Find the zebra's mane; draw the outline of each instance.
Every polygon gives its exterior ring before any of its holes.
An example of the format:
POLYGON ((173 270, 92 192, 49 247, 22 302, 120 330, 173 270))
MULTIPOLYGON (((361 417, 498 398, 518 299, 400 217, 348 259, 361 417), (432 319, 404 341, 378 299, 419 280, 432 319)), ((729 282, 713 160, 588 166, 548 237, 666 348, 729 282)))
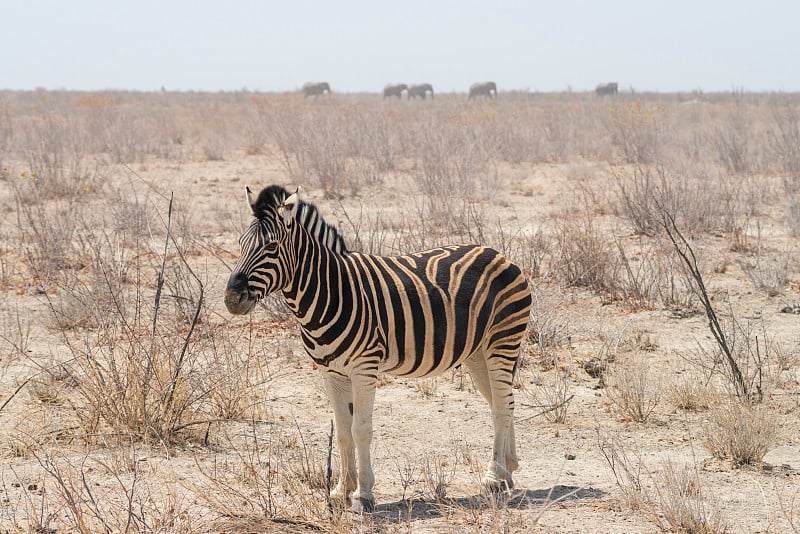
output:
MULTIPOLYGON (((310 234, 316 237, 318 241, 335 252, 343 253, 348 251, 345 243, 335 226, 329 224, 323 219, 315 205, 301 200, 296 216, 296 220, 307 229, 310 234)), ((278 217, 278 208, 291 193, 281 186, 273 185, 265 188, 261 191, 255 203, 252 207, 254 216, 260 219, 278 217)))

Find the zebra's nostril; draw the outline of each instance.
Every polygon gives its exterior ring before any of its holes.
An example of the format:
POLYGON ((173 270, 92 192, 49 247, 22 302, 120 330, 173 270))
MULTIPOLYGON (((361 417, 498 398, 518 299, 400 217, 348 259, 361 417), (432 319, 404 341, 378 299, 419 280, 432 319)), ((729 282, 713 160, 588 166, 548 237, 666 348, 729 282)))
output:
POLYGON ((228 284, 227 288, 228 292, 243 293, 246 297, 248 289, 248 281, 247 276, 242 273, 237 271, 231 274, 228 284))

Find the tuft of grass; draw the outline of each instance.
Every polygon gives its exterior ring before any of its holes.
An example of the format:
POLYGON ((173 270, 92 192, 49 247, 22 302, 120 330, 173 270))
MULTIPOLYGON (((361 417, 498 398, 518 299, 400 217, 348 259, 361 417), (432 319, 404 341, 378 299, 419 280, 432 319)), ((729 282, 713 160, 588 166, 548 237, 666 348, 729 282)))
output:
POLYGON ((661 386, 658 380, 654 379, 651 373, 650 367, 645 360, 637 360, 624 364, 618 363, 607 380, 607 395, 619 413, 625 418, 640 423, 648 422, 661 398, 661 386))
POLYGON ((730 460, 734 466, 760 465, 768 451, 773 447, 778 436, 778 423, 774 415, 764 406, 754 405, 735 399, 729 399, 716 405, 710 410, 707 423, 704 427, 704 445, 714 457, 724 460, 730 460))

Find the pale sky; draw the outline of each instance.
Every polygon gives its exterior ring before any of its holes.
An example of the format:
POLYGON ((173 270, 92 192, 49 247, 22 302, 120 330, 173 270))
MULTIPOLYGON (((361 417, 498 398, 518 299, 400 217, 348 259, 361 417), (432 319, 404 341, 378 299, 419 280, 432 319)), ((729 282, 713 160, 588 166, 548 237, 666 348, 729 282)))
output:
POLYGON ((0 0, 0 89, 61 89, 84 90, 121 89, 144 90, 228 90, 291 91, 308 81, 329 81, 334 91, 380 91, 386 82, 430 82, 438 92, 463 91, 474 81, 495 80, 501 90, 561 91, 593 89, 599 82, 618 81, 621 90, 654 91, 800 91, 800 0, 600 0, 495 1, 451 0, 398 0, 394 1, 326 0, 239 1, 235 0, 0 0))

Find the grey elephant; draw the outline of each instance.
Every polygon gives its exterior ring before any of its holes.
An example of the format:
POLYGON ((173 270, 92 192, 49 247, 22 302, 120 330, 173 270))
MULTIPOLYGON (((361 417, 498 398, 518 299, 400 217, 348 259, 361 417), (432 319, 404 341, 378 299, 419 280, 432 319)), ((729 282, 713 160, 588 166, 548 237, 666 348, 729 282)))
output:
POLYGON ((396 97, 401 100, 402 96, 402 92, 409 90, 407 84, 400 83, 402 84, 388 84, 384 87, 383 92, 383 98, 385 99, 389 97, 396 97))
POLYGON ((419 97, 424 100, 429 92, 430 96, 433 100, 434 95, 434 91, 432 85, 428 83, 423 83, 419 84, 412 85, 408 87, 408 99, 410 100, 413 98, 419 97))
POLYGON ((330 85, 326 82, 310 82, 303 85, 301 89, 302 93, 304 97, 317 96, 331 93, 330 85))
POLYGON ((497 97, 497 87, 495 82, 489 81, 484 82, 478 82, 471 85, 469 89, 469 99, 479 96, 485 96, 496 99, 497 97))
POLYGON ((598 96, 612 95, 616 95, 618 92, 618 84, 615 82, 606 83, 597 85, 595 91, 598 96))

